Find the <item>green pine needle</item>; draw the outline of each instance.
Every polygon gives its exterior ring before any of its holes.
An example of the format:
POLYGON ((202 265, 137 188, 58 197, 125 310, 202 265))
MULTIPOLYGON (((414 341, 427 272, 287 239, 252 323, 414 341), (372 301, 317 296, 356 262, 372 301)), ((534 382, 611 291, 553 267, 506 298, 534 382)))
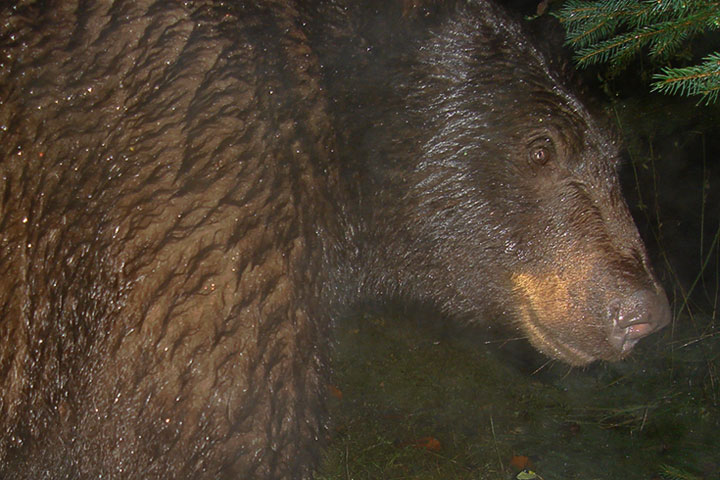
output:
POLYGON ((571 0, 566 2, 561 10, 554 14, 566 26, 568 43, 577 47, 589 45, 607 37, 626 21, 627 17, 637 14, 638 6, 636 1, 628 0, 620 0, 613 2, 583 1, 571 0))
POLYGON ((657 34, 645 27, 643 30, 634 32, 624 33, 603 41, 597 42, 593 46, 580 49, 576 52, 575 59, 577 64, 581 67, 599 63, 609 63, 614 66, 621 64, 625 60, 637 53, 640 49, 649 43, 652 36, 657 34))
POLYGON ((661 465, 661 475, 664 479, 671 480, 701 480, 701 478, 688 472, 682 470, 678 468, 667 465, 661 465))
POLYGON ((704 100, 706 104, 714 103, 717 99, 720 92, 720 51, 707 56, 700 65, 696 65, 679 68, 664 67, 659 74, 652 76, 655 81, 652 85, 652 90, 670 95, 701 96, 701 101, 704 100))
MULTIPOLYGON (((575 61, 580 68, 595 64, 608 63, 613 70, 622 69, 638 52, 645 51, 652 60, 667 62, 692 38, 707 32, 720 29, 720 0, 616 0, 608 1, 568 0, 558 12, 554 13, 566 27, 567 43, 576 49, 575 61)), ((706 104, 715 102, 720 94, 720 53, 715 53, 703 59, 703 64, 680 68, 665 67, 654 76, 653 91, 669 94, 699 95, 706 104)))

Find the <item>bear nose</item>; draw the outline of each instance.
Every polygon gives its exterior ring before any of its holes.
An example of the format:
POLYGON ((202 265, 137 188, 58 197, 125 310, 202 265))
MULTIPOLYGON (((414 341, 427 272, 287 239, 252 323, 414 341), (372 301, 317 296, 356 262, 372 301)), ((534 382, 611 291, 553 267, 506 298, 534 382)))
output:
POLYGON ((661 291, 657 293, 650 290, 640 290, 621 300, 613 300, 609 309, 612 325, 608 340, 613 347, 623 353, 628 351, 642 338, 666 326, 671 321, 671 311, 665 294, 661 291))

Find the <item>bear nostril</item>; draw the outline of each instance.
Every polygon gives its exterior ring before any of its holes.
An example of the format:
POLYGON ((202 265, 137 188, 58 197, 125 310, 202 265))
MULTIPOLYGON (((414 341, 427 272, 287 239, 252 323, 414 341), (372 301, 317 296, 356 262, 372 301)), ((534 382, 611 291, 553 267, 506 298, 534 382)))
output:
POLYGON ((666 326, 671 321, 671 312, 665 295, 662 291, 658 293, 648 290, 640 290, 622 300, 613 300, 610 304, 608 309, 612 321, 608 340, 611 345, 622 352, 627 352, 636 344, 638 340, 666 326))
POLYGON ((629 339, 639 339, 650 334, 655 330, 655 326, 650 323, 641 323, 637 324, 631 325, 625 328, 626 336, 629 339))

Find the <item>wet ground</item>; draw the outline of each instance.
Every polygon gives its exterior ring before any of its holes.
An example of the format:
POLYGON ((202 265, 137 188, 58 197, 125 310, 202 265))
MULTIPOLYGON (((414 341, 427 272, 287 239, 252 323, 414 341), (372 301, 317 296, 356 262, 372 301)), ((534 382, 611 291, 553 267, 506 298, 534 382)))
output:
MULTIPOLYGON (((320 479, 485 479, 538 478, 549 480, 720 478, 720 414, 717 409, 720 393, 720 342, 715 338, 702 338, 684 319, 673 329, 644 340, 630 359, 616 364, 601 363, 584 369, 573 369, 525 350, 519 340, 487 344, 480 335, 450 333, 406 318, 360 317, 340 328, 336 364, 336 378, 331 390, 334 425, 331 431, 332 440, 320 479)), ((695 318, 696 322, 708 322, 710 318, 695 318)))

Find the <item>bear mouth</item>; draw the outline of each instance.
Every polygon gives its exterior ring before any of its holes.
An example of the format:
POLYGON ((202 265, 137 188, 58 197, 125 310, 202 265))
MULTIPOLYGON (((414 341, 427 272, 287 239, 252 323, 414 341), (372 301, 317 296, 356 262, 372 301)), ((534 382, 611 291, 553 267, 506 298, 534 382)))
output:
POLYGON ((558 336, 553 334, 543 327, 535 311, 530 306, 526 305, 521 310, 521 326, 529 341, 537 350, 550 357, 564 362, 572 366, 584 366, 589 364, 598 359, 593 355, 576 346, 570 344, 561 340, 558 336))
POLYGON ((601 340, 592 341, 598 331, 593 331, 595 323, 586 318, 583 309, 579 307, 578 300, 572 290, 574 282, 555 273, 537 274, 522 272, 511 275, 513 288, 517 296, 516 309, 519 326, 532 345, 543 354, 573 366, 584 366, 594 361, 607 358, 600 348, 601 340))

